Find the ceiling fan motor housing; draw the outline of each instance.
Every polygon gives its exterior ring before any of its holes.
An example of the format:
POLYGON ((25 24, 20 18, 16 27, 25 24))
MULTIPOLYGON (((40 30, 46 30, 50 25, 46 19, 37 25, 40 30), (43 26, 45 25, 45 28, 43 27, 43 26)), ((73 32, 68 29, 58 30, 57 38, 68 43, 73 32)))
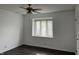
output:
POLYGON ((28 7, 28 9, 27 7, 28 13, 32 12, 33 8, 32 7, 28 7))

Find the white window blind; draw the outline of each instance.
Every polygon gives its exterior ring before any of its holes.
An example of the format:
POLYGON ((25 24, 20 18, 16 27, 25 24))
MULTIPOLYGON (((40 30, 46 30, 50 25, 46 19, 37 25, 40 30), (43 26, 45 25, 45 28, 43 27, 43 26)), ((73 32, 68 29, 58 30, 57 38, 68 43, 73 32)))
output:
POLYGON ((32 29, 32 36, 43 37, 52 37, 53 39, 53 21, 49 19, 45 19, 37 20, 37 19, 33 21, 32 26, 33 24, 32 29))

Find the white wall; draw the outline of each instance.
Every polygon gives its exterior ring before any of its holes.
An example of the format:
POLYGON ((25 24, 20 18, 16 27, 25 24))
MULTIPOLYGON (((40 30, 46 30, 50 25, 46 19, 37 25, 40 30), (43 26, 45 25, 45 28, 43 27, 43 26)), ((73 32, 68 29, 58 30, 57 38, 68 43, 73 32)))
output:
POLYGON ((45 14, 33 15, 32 16, 30 19, 29 21, 29 15, 27 15, 25 16, 24 27, 24 44, 29 45, 37 46, 42 47, 54 49, 66 51, 73 52, 77 51, 76 50, 76 41, 74 37, 75 35, 75 28, 74 30, 75 26, 75 21, 74 23, 75 16, 74 11, 65 11, 61 12, 58 12, 45 14), (54 27, 54 38, 53 39, 36 37, 32 37, 32 29, 31 31, 32 25, 31 27, 32 23, 31 25, 32 20, 31 22, 32 17, 34 18, 47 17, 53 17, 54 19, 53 18, 54 25, 53 23, 54 27))
POLYGON ((11 49, 16 47, 20 45, 22 41, 21 42, 22 37, 22 33, 23 29, 22 31, 23 27, 22 29, 23 25, 22 26, 23 21, 23 17, 21 15, 11 12, 3 10, 0 9, 0 53, 4 52, 11 49))
POLYGON ((77 54, 79 54, 79 9, 79 5, 76 5, 75 12, 75 16, 77 21, 75 22, 76 26, 76 30, 77 38, 75 39, 78 39, 77 42, 77 54))

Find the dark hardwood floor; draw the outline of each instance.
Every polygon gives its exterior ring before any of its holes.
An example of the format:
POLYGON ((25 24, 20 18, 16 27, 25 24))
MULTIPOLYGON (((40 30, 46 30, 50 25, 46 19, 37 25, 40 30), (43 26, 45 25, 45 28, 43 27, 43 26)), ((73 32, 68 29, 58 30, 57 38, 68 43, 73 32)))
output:
POLYGON ((51 49, 44 48, 32 46, 24 45, 18 47, 3 53, 3 54, 0 55, 75 55, 75 53, 70 52, 62 51, 51 49))

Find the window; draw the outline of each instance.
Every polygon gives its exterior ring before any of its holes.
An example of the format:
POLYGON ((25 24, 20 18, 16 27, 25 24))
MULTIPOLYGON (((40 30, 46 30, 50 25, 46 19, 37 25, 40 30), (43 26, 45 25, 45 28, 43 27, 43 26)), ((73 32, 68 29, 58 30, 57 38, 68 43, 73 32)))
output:
POLYGON ((46 37, 53 38, 53 23, 52 18, 35 18, 34 20, 33 18, 32 27, 32 36, 41 37, 46 37))

